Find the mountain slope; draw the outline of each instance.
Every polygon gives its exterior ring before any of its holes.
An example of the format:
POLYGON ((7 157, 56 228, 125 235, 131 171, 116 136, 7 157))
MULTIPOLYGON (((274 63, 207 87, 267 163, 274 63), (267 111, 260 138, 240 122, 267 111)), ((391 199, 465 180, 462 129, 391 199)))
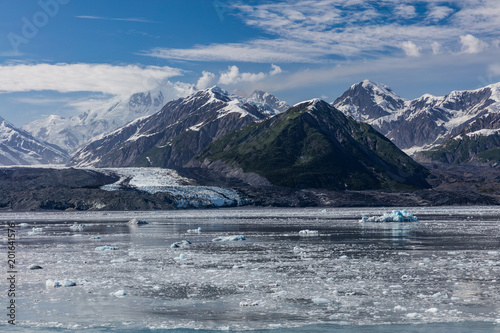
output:
MULTIPOLYGON (((435 147, 456 136, 471 124, 475 122, 477 126, 481 123, 475 120, 492 115, 500 113, 500 83, 490 85, 476 90, 464 91, 455 91, 443 97, 438 97, 427 94, 413 100, 404 100, 398 96, 386 86, 366 80, 352 86, 340 97, 332 103, 337 108, 347 115, 368 123, 408 153, 413 153, 435 147)), ((485 129, 489 127, 475 128, 475 131, 485 129)), ((483 125, 487 126, 486 122, 482 122, 483 125)))
POLYGON ((114 98, 100 105, 78 115, 70 118, 66 118, 55 115, 51 115, 46 118, 39 119, 23 126, 23 129, 29 132, 40 139, 50 142, 59 146, 71 153, 93 139, 123 126, 129 122, 141 117, 146 116, 158 111, 165 105, 167 101, 186 96, 192 92, 192 88, 167 83, 153 90, 134 94, 127 98, 119 97, 114 98))
POLYGON ((64 163, 69 160, 69 155, 62 149, 56 146, 43 141, 36 138, 24 130, 17 128, 13 125, 0 117, 0 165, 19 165, 42 164, 59 164, 64 163))
POLYGON ((70 161, 70 165, 103 167, 116 166, 152 166, 178 168, 190 159, 214 140, 233 130, 241 128, 251 122, 262 119, 280 112, 265 104, 230 94, 220 88, 214 87, 168 103, 156 114, 138 119, 79 150, 70 161))
POLYGON ((348 118, 324 101, 313 100, 298 104, 284 113, 258 123, 253 123, 241 130, 230 133, 209 145, 197 158, 200 163, 209 168, 213 163, 222 162, 234 168, 240 168, 246 173, 255 173, 266 178, 274 185, 299 188, 323 188, 339 190, 350 189, 354 190, 369 189, 392 189, 428 187, 424 179, 427 171, 402 152, 393 144, 368 125, 348 118))

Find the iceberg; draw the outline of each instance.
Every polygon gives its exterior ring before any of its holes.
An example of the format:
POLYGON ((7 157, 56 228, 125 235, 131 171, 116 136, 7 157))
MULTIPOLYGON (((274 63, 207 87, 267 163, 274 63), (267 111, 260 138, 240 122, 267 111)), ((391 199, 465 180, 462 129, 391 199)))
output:
POLYGON ((239 241, 243 241, 247 239, 242 235, 233 235, 231 236, 218 237, 211 240, 214 242, 222 242, 239 241))
POLYGON ((319 234, 318 230, 311 230, 305 229, 307 230, 300 230, 299 233, 300 236, 319 236, 319 234))
POLYGON ((28 232, 28 235, 35 235, 43 233, 43 228, 38 228, 34 227, 33 226, 32 231, 28 232))
POLYGON ((417 217, 409 213, 405 210, 402 211, 394 210, 393 209, 392 213, 384 213, 384 215, 380 216, 373 216, 369 217, 363 216, 360 221, 361 222, 418 222, 418 221, 417 217))
POLYGON ((82 230, 86 227, 82 224, 78 224, 75 222, 72 226, 68 227, 71 229, 69 230, 76 231, 84 231, 82 230))
POLYGON ((173 248, 182 248, 187 247, 191 245, 191 242, 187 240, 181 240, 183 241, 173 243, 170 247, 173 248))
POLYGON ((96 247, 95 250, 96 251, 110 251, 119 250, 119 248, 117 247, 104 246, 100 247, 96 247))
POLYGON ((196 228, 198 229, 189 229, 188 228, 187 233, 201 233, 202 231, 201 227, 196 228))
POLYGON ((29 266, 29 269, 32 270, 43 269, 41 266, 34 264, 33 264, 29 266))
POLYGON ((149 224, 148 222, 143 220, 139 220, 135 218, 131 219, 128 223, 130 225, 142 225, 149 224))
POLYGON ((69 279, 65 279, 61 281, 53 280, 50 279, 46 281, 46 287, 49 288, 68 287, 76 286, 78 284, 74 281, 69 279))

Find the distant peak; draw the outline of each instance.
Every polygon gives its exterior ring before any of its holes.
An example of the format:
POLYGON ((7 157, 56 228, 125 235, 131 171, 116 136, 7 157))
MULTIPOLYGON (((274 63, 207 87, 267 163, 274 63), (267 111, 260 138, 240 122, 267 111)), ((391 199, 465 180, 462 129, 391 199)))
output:
POLYGON ((308 105, 307 106, 309 110, 315 109, 318 105, 325 103, 325 104, 329 105, 328 103, 318 98, 314 98, 314 99, 303 101, 298 103, 294 105, 294 107, 303 105, 304 106, 308 105))
POLYGON ((231 95, 225 90, 217 86, 213 86, 205 90, 205 91, 209 92, 226 96, 227 96, 231 95))

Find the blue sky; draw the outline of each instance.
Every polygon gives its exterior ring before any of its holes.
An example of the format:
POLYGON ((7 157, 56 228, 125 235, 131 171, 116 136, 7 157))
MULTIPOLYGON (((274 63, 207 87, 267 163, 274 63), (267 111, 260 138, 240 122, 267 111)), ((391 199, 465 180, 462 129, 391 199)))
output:
POLYGON ((19 126, 48 114, 74 115, 116 95, 125 96, 135 92, 151 89, 167 80, 186 91, 217 85, 229 91, 262 89, 273 93, 290 104, 317 97, 332 101, 351 85, 364 79, 385 83, 403 98, 414 98, 426 93, 442 95, 454 90, 474 89, 500 80, 500 2, 496 0, 422 1, 296 0, 292 1, 164 0, 133 1, 129 0, 1 0, 0 5, 0 116, 19 126))

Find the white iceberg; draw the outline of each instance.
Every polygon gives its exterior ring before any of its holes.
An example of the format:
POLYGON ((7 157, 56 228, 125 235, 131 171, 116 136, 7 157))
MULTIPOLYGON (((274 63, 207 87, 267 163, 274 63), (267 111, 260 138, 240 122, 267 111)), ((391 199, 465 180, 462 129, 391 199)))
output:
POLYGON ((33 226, 32 231, 28 232, 28 235, 35 235, 43 233, 43 228, 38 228, 34 227, 33 226))
POLYGON ((417 217, 409 213, 405 210, 402 211, 394 210, 393 209, 392 213, 384 213, 384 215, 380 216, 373 216, 369 217, 363 216, 360 221, 361 222, 418 222, 418 221, 417 217))
POLYGON ((50 279, 46 281, 46 287, 49 288, 68 287, 76 286, 78 284, 74 281, 69 279, 65 279, 61 281, 53 280, 50 279))
POLYGON ((300 236, 319 236, 319 231, 317 230, 310 230, 306 229, 304 230, 300 230, 299 233, 300 236))
POLYGON ((218 237, 211 240, 214 242, 224 242, 239 241, 243 241, 247 239, 242 235, 230 235, 232 236, 228 236, 218 237))
POLYGON ((104 246, 100 247, 96 247, 95 250, 96 251, 110 251, 119 250, 119 248, 117 247, 104 246))
POLYGON ((142 225, 149 224, 148 222, 143 220, 139 220, 135 218, 131 219, 128 223, 130 225, 142 225))
POLYGON ((82 224, 78 224, 75 222, 72 226, 68 227, 71 229, 69 230, 76 231, 84 231, 82 230, 86 227, 82 224))
POLYGON ((122 297, 127 295, 127 293, 123 290, 119 290, 110 294, 117 297, 122 297))
POLYGON ((191 245, 191 242, 187 240, 181 240, 183 241, 173 243, 170 247, 173 248, 182 248, 187 247, 191 245))
POLYGON ((188 228, 187 233, 201 233, 202 230, 201 227, 196 228, 198 229, 189 229, 188 228))

